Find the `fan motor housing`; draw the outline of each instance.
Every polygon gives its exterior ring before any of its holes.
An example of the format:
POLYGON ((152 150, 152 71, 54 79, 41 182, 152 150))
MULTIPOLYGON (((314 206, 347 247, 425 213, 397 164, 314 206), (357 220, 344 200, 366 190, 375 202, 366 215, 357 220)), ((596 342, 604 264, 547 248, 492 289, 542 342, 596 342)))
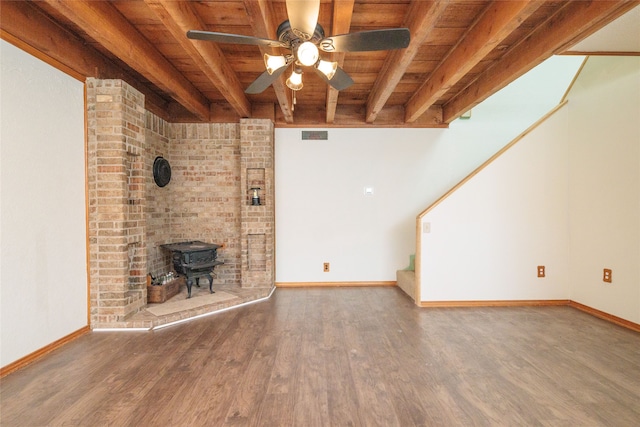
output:
MULTIPOLYGON (((280 24, 277 31, 278 40, 289 47, 292 47, 296 44, 308 40, 295 32, 295 31, 291 26, 289 20, 286 20, 280 24)), ((316 27, 314 33, 309 40, 317 45, 325 36, 324 29, 320 24, 316 24, 316 27)))

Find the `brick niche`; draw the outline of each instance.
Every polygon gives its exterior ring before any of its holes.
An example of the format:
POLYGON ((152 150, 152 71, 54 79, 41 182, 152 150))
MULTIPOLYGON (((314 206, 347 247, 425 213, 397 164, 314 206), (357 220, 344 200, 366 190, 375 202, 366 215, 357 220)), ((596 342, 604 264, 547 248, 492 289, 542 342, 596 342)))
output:
POLYGON ((259 119, 245 119, 240 121, 240 142, 241 160, 240 169, 242 196, 241 204, 242 268, 241 282, 243 287, 270 287, 274 282, 274 247, 275 235, 274 224, 275 220, 274 201, 274 129, 272 121, 259 119), (260 188, 258 192, 260 200, 259 206, 252 204, 253 188, 260 188))

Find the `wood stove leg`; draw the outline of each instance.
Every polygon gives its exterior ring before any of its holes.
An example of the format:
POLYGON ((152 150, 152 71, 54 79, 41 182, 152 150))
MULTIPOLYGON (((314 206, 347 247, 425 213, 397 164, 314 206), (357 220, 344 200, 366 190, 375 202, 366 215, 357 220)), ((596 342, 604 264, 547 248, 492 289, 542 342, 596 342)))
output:
POLYGON ((191 290, 193 282, 194 281, 190 278, 188 278, 187 281, 188 297, 186 298, 190 298, 191 296, 191 290))
POLYGON ((206 277, 207 277, 209 281, 209 285, 210 293, 215 293, 212 288, 213 283, 212 276, 211 274, 207 274, 206 277))
POLYGON ((199 279, 201 278, 197 277, 196 278, 196 286, 199 287, 200 287, 199 283, 199 279))

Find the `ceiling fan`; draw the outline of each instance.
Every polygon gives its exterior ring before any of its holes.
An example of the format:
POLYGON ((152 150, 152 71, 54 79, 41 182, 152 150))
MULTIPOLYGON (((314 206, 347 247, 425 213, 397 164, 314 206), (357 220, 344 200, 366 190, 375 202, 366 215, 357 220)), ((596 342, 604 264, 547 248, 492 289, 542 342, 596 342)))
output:
POLYGON ((320 0, 286 0, 288 19, 280 24, 277 30, 278 40, 274 40, 235 34, 193 30, 187 31, 187 37, 191 39, 228 43, 255 45, 282 48, 288 51, 283 55, 274 55, 264 54, 265 70, 244 92, 250 94, 256 94, 264 91, 292 65, 293 69, 285 84, 294 91, 303 89, 302 76, 304 69, 311 69, 335 89, 342 90, 353 84, 353 80, 337 63, 321 59, 320 52, 356 52, 401 49, 409 46, 410 34, 408 28, 399 28, 363 31, 354 33, 325 37, 324 30, 318 23, 320 0))

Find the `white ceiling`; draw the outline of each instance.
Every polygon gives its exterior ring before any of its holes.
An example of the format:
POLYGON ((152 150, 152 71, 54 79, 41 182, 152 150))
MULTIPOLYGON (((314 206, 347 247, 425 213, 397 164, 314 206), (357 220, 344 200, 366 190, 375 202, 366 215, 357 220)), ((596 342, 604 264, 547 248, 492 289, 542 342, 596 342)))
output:
POLYGON ((568 49, 568 52, 582 52, 586 53, 591 52, 597 53, 602 52, 619 52, 640 54, 640 7, 639 5, 599 31, 568 49))

